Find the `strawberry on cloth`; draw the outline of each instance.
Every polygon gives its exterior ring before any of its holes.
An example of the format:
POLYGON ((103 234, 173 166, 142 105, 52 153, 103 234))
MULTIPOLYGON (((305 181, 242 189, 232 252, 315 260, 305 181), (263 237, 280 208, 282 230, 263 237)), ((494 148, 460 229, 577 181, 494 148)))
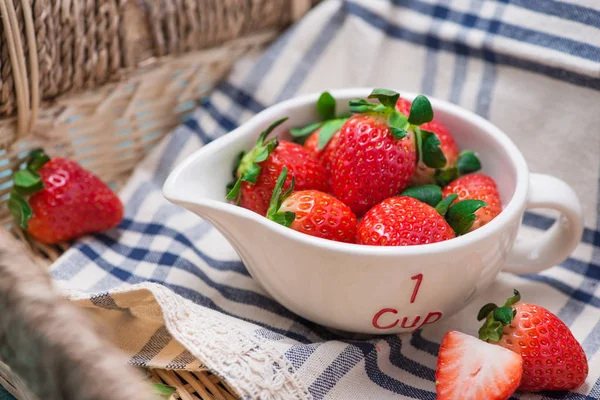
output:
POLYGON ((472 336, 455 331, 450 331, 443 337, 439 350, 435 377, 437 397, 438 400, 507 400, 517 389, 523 373, 522 360, 520 355, 502 348, 493 346, 472 336))
POLYGON ((504 305, 500 307, 493 303, 489 303, 482 307, 478 315, 478 320, 485 320, 479 331, 479 337, 483 340, 497 344, 522 356, 523 360, 523 378, 519 388, 524 391, 565 390, 577 388, 584 382, 588 374, 589 368, 585 352, 568 327, 555 315, 545 308, 535 304, 520 303, 521 296, 518 291, 514 289, 514 296, 508 299, 504 305))
POLYGON ((25 168, 15 172, 13 189, 9 201, 9 208, 18 223, 28 234, 44 243, 53 244, 74 239, 84 234, 104 231, 114 227, 120 223, 123 217, 123 206, 119 198, 102 180, 73 161, 65 158, 50 158, 41 150, 35 150, 31 154, 25 168))

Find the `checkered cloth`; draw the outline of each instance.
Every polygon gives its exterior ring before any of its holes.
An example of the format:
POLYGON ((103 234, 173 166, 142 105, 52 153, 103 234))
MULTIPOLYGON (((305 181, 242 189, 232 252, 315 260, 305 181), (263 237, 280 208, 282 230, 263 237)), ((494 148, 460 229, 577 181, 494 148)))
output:
MULTIPOLYGON (((514 398, 535 398, 600 399, 600 222, 598 218, 600 139, 600 4, 595 0, 455 0, 329 1, 324 2, 288 31, 259 58, 241 59, 232 73, 197 110, 141 164, 121 194, 126 206, 126 217, 118 229, 81 240, 54 265, 51 271, 59 287, 93 316, 114 330, 115 339, 137 365, 193 369, 205 364, 223 377, 245 398, 366 399, 435 398, 434 375, 438 345, 443 334, 452 328, 476 335, 476 310, 487 301, 503 301, 516 286, 527 301, 544 305, 569 325, 589 357, 590 371, 586 384, 571 393, 515 394, 514 398), (232 248, 210 224, 163 199, 160 188, 173 167, 204 144, 232 130, 265 107, 301 93, 360 86, 383 87, 417 92, 452 101, 489 119, 512 137, 524 154, 534 172, 550 173, 572 184, 584 204, 586 228, 582 242, 569 260, 540 274, 520 276, 501 274, 492 287, 458 314, 408 336, 361 337, 332 331, 299 317, 279 305, 254 282, 232 248)), ((538 235, 553 223, 552 215, 538 212, 525 215, 523 232, 530 236, 538 235)))

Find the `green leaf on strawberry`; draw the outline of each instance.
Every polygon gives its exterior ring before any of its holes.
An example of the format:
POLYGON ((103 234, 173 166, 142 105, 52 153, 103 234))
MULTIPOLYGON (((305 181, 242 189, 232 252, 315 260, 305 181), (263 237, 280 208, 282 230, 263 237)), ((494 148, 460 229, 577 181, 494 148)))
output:
POLYGON ((323 122, 319 122, 311 124, 310 124, 306 126, 298 128, 291 128, 290 131, 291 135, 297 138, 302 138, 307 136, 311 134, 318 129, 323 125, 323 122))
POLYGON ((398 111, 397 110, 393 110, 389 112, 388 121, 392 135, 397 139, 402 139, 408 135, 408 130, 410 127, 407 117, 398 111))
POLYGON ((14 188, 16 192, 22 195, 29 195, 34 193, 44 188, 44 184, 43 183, 40 175, 37 171, 28 169, 24 169, 18 171, 14 174, 13 179, 14 188))
POLYGON ((455 194, 451 194, 447 196, 442 200, 435 206, 436 211, 441 215, 445 217, 449 208, 452 204, 458 197, 459 196, 455 194))
POLYGON ((28 229, 28 221, 32 216, 33 212, 31 208, 27 202, 22 196, 17 193, 12 192, 8 201, 8 207, 15 220, 19 225, 22 229, 28 229))
POLYGON ((346 121, 346 119, 333 119, 327 121, 322 124, 321 130, 319 134, 318 146, 318 150, 321 150, 325 148, 335 133, 340 130, 343 125, 346 121))
POLYGON ((512 321, 513 315, 513 309, 509 306, 504 306, 502 307, 497 308, 493 311, 494 317, 497 321, 501 321, 503 325, 508 325, 512 321))
POLYGON ((50 157, 45 153, 43 149, 35 149, 30 152, 25 168, 16 172, 13 177, 13 185, 8 202, 8 207, 15 220, 21 228, 28 229, 28 221, 32 217, 33 212, 29 204, 25 198, 44 189, 44 184, 38 170, 50 160, 50 157))
POLYGON ((480 161, 474 152, 468 150, 464 151, 460 154, 456 164, 457 171, 460 176, 475 172, 481 169, 481 165, 480 161))
POLYGON ((512 306, 521 300, 520 292, 513 288, 514 296, 508 299, 502 307, 498 307, 495 303, 489 303, 483 306, 480 310, 477 317, 478 321, 485 320, 484 324, 479 330, 479 338, 485 341, 492 341, 497 342, 502 338, 504 326, 510 325, 515 315, 516 311, 512 306))
POLYGON ((442 191, 440 187, 436 185, 425 185, 421 186, 412 187, 408 188, 401 193, 401 196, 407 196, 412 197, 435 208, 442 200, 442 191))
POLYGON ((422 160, 425 165, 431 168, 443 168, 446 164, 447 160, 443 152, 440 147, 441 143, 439 139, 435 133, 426 130, 420 129, 420 131, 422 138, 422 160))
POLYGON ((432 121, 434 115, 432 107, 430 102, 426 96, 422 95, 418 95, 413 101, 411 106, 410 113, 408 120, 411 124, 416 125, 420 125, 432 121))
POLYGON ((457 167, 450 167, 448 168, 440 169, 436 169, 434 177, 437 184, 443 187, 447 185, 454 180, 459 176, 457 167))
POLYGON ((457 236, 459 236, 468 233, 474 222, 476 217, 474 213, 481 208, 487 206, 487 204, 480 200, 472 200, 470 199, 461 201, 451 206, 448 210, 446 217, 447 222, 454 230, 457 236))
POLYGON ((295 177, 292 175, 291 183, 288 189, 283 193, 283 189, 288 173, 288 169, 284 166, 281 173, 278 178, 272 194, 271 201, 267 212, 266 217, 271 220, 288 228, 294 221, 296 216, 294 212, 286 211, 288 212, 278 212, 283 202, 293 191, 295 184, 295 177))
POLYGON ((475 172, 481 169, 481 164, 476 154, 473 151, 467 150, 460 154, 455 166, 446 168, 439 168, 435 170, 435 180, 438 185, 445 186, 462 176, 475 172))
POLYGON ((394 91, 386 89, 376 88, 372 92, 368 97, 370 99, 377 99, 385 107, 394 109, 400 97, 400 94, 394 91))
POLYGON ((45 164, 50 161, 50 157, 46 154, 44 150, 40 148, 41 149, 35 149, 30 152, 29 159, 27 163, 27 169, 33 171, 37 171, 45 164))
POLYGON ((288 119, 287 117, 279 120, 270 125, 265 131, 263 131, 257 140, 255 147, 249 152, 243 155, 239 163, 236 174, 237 180, 233 186, 229 185, 231 189, 227 195, 227 200, 239 200, 240 189, 243 181, 251 183, 255 183, 261 169, 258 163, 265 161, 270 153, 277 147, 278 143, 277 138, 273 138, 265 142, 268 135, 276 128, 288 119))
POLYGON ((486 303, 480 310, 477 317, 477 320, 480 321, 486 318, 490 312, 491 312, 498 308, 498 306, 494 303, 486 303))
POLYGON ((326 91, 321 94, 317 102, 317 110, 322 120, 327 120, 334 119, 336 114, 336 101, 330 93, 326 91))
POLYGON ((318 150, 324 149, 334 135, 342 126, 345 123, 349 116, 347 113, 336 117, 336 99, 328 92, 323 92, 317 102, 317 112, 323 121, 310 124, 303 127, 289 129, 291 134, 294 137, 296 142, 303 142, 310 135, 319 129, 320 129, 318 141, 318 150))

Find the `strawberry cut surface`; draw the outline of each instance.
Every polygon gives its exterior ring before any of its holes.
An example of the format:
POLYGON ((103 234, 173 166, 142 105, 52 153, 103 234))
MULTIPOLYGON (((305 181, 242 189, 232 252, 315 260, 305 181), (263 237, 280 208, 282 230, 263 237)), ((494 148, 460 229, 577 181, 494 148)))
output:
POLYGON ((475 337, 455 331, 449 331, 444 337, 440 345, 436 373, 436 391, 438 400, 507 400, 514 393, 519 385, 522 375, 522 360, 520 355, 500 347, 489 344, 475 337))

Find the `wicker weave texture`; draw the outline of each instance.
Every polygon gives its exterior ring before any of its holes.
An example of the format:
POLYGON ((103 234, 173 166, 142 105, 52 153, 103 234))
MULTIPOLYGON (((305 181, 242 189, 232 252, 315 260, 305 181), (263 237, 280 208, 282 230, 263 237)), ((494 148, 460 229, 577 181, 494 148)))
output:
MULTIPOLYGON (((289 0, 52 0, 28 0, 32 11, 39 70, 39 88, 42 101, 49 101, 64 93, 99 87, 110 81, 121 79, 129 71, 152 63, 161 57, 185 53, 215 46, 248 34, 283 26, 292 19, 293 10, 289 0)), ((7 42, 3 40, 0 44, 0 116, 12 115, 17 107, 14 71, 7 42)), ((25 26, 22 9, 23 1, 14 1, 19 28, 25 26)), ((21 41, 26 55, 29 51, 25 30, 21 28, 21 41)), ((5 29, 3 24, 2 34, 5 38, 5 29)))

